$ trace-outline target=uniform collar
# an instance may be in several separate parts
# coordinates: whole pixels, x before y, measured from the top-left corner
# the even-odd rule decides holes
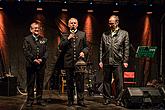
[[[79,30],[75,29],[74,31],[72,30],[70,30],[71,33],[75,33]]]

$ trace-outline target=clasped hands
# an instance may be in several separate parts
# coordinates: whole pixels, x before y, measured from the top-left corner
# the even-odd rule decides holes
[[[36,64],[41,64],[42,60],[43,59],[35,59],[34,62]]]

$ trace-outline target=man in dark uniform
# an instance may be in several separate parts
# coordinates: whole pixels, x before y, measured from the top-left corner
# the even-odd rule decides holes
[[[112,77],[112,72],[115,80],[116,92],[115,98],[117,101],[117,105],[123,88],[123,67],[127,68],[128,66],[129,48],[129,39],[128,32],[119,28],[118,26],[119,22],[119,20],[118,16],[114,15],[111,15],[109,19],[109,31],[103,33],[102,36],[100,46],[100,61],[99,65],[101,69],[102,67],[104,71],[103,87],[103,91],[104,105],[106,105],[110,103],[111,101],[111,95],[112,89],[111,85]]]
[[[84,58],[88,51],[86,43],[86,36],[85,32],[80,31],[77,29],[78,25],[78,20],[75,18],[70,18],[68,22],[68,26],[70,30],[70,32],[68,33],[63,33],[61,39],[60,46],[59,44],[59,49],[63,52],[64,56],[64,68],[66,72],[67,91],[68,97],[68,106],[72,106],[74,101],[74,79],[76,83],[77,99],[77,104],[81,106],[85,106],[84,101],[84,74],[76,73],[75,75],[75,64],[78,60],[80,58]]]
[[[48,56],[47,51],[47,39],[42,35],[41,34],[42,29],[41,24],[41,22],[37,21],[35,21],[31,24],[30,31],[32,34],[25,37],[23,44],[23,49],[26,61],[26,65],[27,79],[27,100],[26,105],[27,107],[31,107],[33,103],[34,99],[34,88],[36,82],[36,96],[37,104],[40,105],[44,106],[46,105],[42,99],[43,88],[44,74],[45,74],[46,62]]]

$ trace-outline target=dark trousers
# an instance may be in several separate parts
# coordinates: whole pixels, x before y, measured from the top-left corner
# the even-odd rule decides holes
[[[45,66],[30,66],[32,67],[28,67],[26,68],[27,74],[27,90],[28,94],[27,101],[33,101],[34,99],[34,88],[36,82],[36,97],[37,101],[43,100],[42,99],[43,88],[44,76],[45,70]]]
[[[60,83],[60,79],[61,69],[54,69],[54,71],[50,79],[50,90],[55,90],[60,89],[60,85],[59,87]]]
[[[111,100],[112,87],[111,85],[112,77],[112,73],[114,78],[115,84],[115,89],[116,93],[115,95],[115,99],[118,99],[121,92],[122,92],[123,86],[123,73],[122,66],[120,65],[116,66],[115,64],[115,66],[111,65],[104,65],[104,72],[103,87],[103,95],[104,99],[109,99]]]
[[[74,82],[76,82],[77,99],[78,104],[79,102],[83,102],[84,100],[84,73],[76,73],[75,74],[74,69],[65,69],[66,71],[66,77],[67,89],[68,101],[72,101],[73,103],[74,99],[74,93],[75,91]]]

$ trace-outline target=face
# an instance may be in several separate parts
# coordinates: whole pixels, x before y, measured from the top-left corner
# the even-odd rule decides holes
[[[38,36],[40,31],[40,27],[39,24],[33,23],[32,22],[30,29],[30,31],[33,35]]]
[[[78,25],[78,23],[77,19],[73,18],[71,18],[68,22],[68,28],[69,26],[70,30],[74,30],[77,29]]]
[[[116,17],[115,16],[111,16],[109,19],[109,25],[110,29],[114,30],[115,29],[118,27],[118,22]]]

